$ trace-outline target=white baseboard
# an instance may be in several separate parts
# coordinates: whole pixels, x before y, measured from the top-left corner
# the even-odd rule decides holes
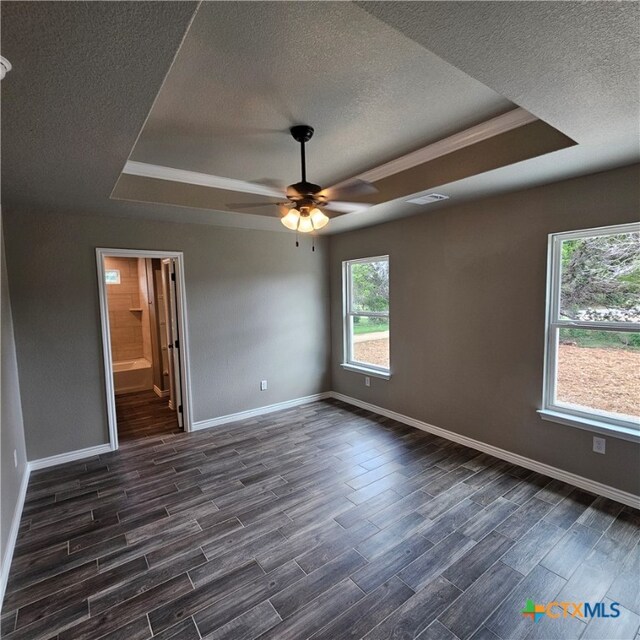
[[[22,515],[30,475],[32,471],[46,468],[110,452],[113,448],[108,444],[87,448],[32,461],[26,463],[22,478],[18,496],[14,510],[9,534],[0,569],[0,604],[3,601]]]
[[[2,564],[0,570],[0,604],[3,601],[16,543],[23,509],[31,470],[30,463],[27,462],[25,466],[21,481],[19,492],[12,517],[11,526],[4,553],[2,559]]]
[[[329,395],[333,398],[397,421],[493,456],[506,461],[534,471],[635,508],[640,508],[640,496],[592,480],[584,477],[485,443],[430,424],[378,406],[332,391]]]
[[[29,463],[31,471],[38,470],[70,462],[111,452],[112,449],[110,444],[105,444],[69,452],[31,461]]]
[[[170,391],[168,390],[161,390],[157,385],[153,385],[153,389],[155,393],[158,397],[165,397],[169,396]]]
[[[202,421],[194,422],[192,426],[192,431],[200,430],[218,426],[237,421],[248,419],[257,416],[290,408],[309,403],[329,398],[332,392],[324,392],[261,407]]]

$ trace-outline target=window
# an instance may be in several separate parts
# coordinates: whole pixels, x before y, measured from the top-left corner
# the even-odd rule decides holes
[[[344,368],[368,373],[388,379],[390,372],[389,331],[389,256],[376,257],[343,262],[344,300]]]
[[[120,274],[120,270],[114,269],[105,269],[105,284],[121,284]]]
[[[548,419],[635,440],[640,438],[640,225],[630,224],[598,229],[554,234],[550,236],[549,253],[547,333],[542,417]]]

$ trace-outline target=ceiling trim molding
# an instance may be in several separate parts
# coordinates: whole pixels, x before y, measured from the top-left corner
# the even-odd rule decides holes
[[[470,128],[433,143],[429,145],[358,175],[354,177],[368,182],[375,182],[466,147],[538,120],[538,117],[519,107],[506,113],[488,120]]]
[[[283,199],[284,195],[283,191],[263,185],[219,176],[163,166],[128,160],[125,165],[122,172],[129,175],[165,180],[214,188],[229,191],[248,193],[257,195]]]
[[[538,120],[535,116],[520,107],[436,142],[332,186],[333,189],[347,183],[355,178],[369,182],[375,182],[461,149]],[[128,160],[123,169],[122,173],[136,176],[177,182],[202,186],[229,191],[245,193],[281,199],[284,197],[283,191],[263,185],[241,180],[136,161]]]

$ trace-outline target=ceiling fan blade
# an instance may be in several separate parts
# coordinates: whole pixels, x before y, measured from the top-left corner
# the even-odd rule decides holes
[[[282,193],[284,193],[286,189],[286,185],[280,180],[272,178],[262,178],[258,179],[251,180],[252,183],[275,189]]]
[[[332,201],[320,206],[331,211],[342,213],[362,212],[368,209],[373,205],[366,203],[361,203],[342,201]]]
[[[232,209],[244,209],[257,208],[267,206],[279,206],[287,204],[282,202],[264,201],[265,202],[249,203],[226,203],[226,206]]]
[[[372,184],[363,180],[355,179],[324,190],[320,193],[329,200],[340,200],[373,194],[379,190]]]

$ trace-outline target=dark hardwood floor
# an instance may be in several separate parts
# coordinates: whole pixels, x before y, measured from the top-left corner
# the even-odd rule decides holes
[[[178,433],[182,431],[178,426],[176,413],[168,407],[168,398],[159,398],[153,390],[116,395],[116,405],[118,436],[121,441],[137,440],[145,437],[167,435],[173,433]]]
[[[2,613],[2,638],[77,640],[209,639],[338,640],[343,638],[444,640],[591,639],[636,638],[640,624],[640,512],[417,430],[331,400],[194,433],[158,434],[123,442],[119,451],[32,474]],[[545,618],[536,623],[520,614],[527,601],[619,601],[619,619]]]

